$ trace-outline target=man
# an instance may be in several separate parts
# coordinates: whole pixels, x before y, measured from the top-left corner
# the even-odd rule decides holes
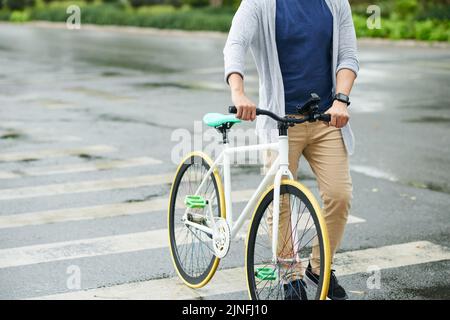
[[[324,206],[323,212],[329,234],[331,250],[334,255],[342,239],[352,196],[352,185],[349,169],[348,155],[353,153],[354,138],[349,123],[348,105],[350,93],[359,68],[354,27],[348,0],[243,0],[234,17],[224,50],[225,78],[230,87],[232,100],[238,110],[237,117],[243,120],[256,120],[256,106],[244,93],[244,58],[250,47],[259,75],[259,106],[283,116],[287,114],[298,116],[296,107],[304,104],[312,92],[317,93],[321,97],[320,110],[331,115],[331,121],[328,125],[322,122],[307,123],[288,129],[290,170],[296,178],[300,156],[304,155],[316,176]],[[256,126],[258,135],[263,142],[273,142],[277,137],[276,122],[267,117],[258,117]],[[303,278],[293,279],[290,286],[285,287],[285,299],[306,299]],[[332,271],[328,297],[337,300],[347,299],[347,295]],[[318,278],[320,264],[316,247],[313,253],[305,275],[313,280]],[[285,210],[280,211],[280,229],[289,220]],[[300,264],[297,269],[303,269]]]

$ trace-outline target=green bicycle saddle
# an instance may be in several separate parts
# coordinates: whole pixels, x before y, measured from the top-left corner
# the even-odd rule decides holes
[[[203,122],[207,125],[211,127],[215,127],[215,128],[227,123],[231,123],[233,124],[242,122],[240,121],[242,120],[236,118],[235,115],[231,114],[229,115],[225,115],[217,113],[207,113],[203,118]]]

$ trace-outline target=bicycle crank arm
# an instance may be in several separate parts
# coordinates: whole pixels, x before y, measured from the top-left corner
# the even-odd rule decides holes
[[[212,237],[213,235],[213,231],[212,229],[202,225],[198,224],[198,223],[187,220],[185,220],[184,223],[186,225],[199,230],[207,234]]]

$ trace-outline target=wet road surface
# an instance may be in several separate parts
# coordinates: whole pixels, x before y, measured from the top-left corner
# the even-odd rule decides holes
[[[57,298],[159,298],[248,299],[245,282],[239,276],[239,268],[244,265],[244,241],[233,242],[231,254],[221,262],[220,270],[207,287],[196,291],[187,289],[175,276],[166,242],[166,204],[171,178],[176,166],[171,159],[180,135],[193,135],[207,129],[197,123],[206,112],[225,112],[230,103],[228,89],[222,80],[222,52],[225,36],[176,36],[91,30],[74,31],[2,24],[0,28],[0,299],[40,298],[52,295]],[[356,138],[356,154],[351,158],[354,197],[351,215],[357,218],[349,224],[337,259],[337,274],[352,299],[417,299],[450,298],[450,100],[448,88],[450,83],[450,51],[446,49],[372,44],[365,42],[360,47],[361,71],[352,95],[351,116]],[[260,179],[258,168],[234,168],[234,189],[239,190],[252,189]],[[258,76],[249,56],[246,83],[248,93],[256,100]],[[318,196],[315,180],[304,160],[300,167],[301,179]],[[370,266],[380,267],[380,288],[366,285],[371,278]],[[71,286],[73,272],[81,274],[80,286]],[[252,123],[240,127],[251,132]],[[371,260],[357,260],[370,253]]]

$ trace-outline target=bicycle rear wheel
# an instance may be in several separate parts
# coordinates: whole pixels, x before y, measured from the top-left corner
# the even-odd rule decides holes
[[[205,179],[207,179],[202,188],[196,193],[203,179],[208,172],[212,164],[211,159],[203,153],[199,152],[194,152],[185,157],[179,166],[176,173],[172,187],[169,201],[168,220],[169,239],[172,258],[176,271],[185,284],[193,288],[198,288],[202,287],[208,283],[214,274],[218,266],[220,259],[215,256],[211,238],[208,234],[197,229],[186,225],[183,221],[187,207],[185,203],[186,197],[196,195],[208,200],[212,204],[202,208],[195,208],[190,211],[201,225],[203,218],[206,224],[208,216],[207,211],[212,207],[214,217],[225,218],[225,207],[224,202],[223,189],[219,173],[215,170]]]
[[[307,280],[305,273],[311,258],[314,246],[314,269],[320,263],[320,275],[314,279],[317,283],[307,282],[305,287],[308,300],[315,299],[326,299],[329,284],[331,260],[328,236],[325,223],[321,215],[319,205],[310,191],[298,182],[284,179],[281,184],[280,195],[281,208],[278,240],[277,261],[273,261],[272,244],[272,214],[274,190],[273,186],[262,196],[253,216],[247,240],[246,259],[246,269],[249,294],[251,299],[264,300],[283,300],[293,280]]]

